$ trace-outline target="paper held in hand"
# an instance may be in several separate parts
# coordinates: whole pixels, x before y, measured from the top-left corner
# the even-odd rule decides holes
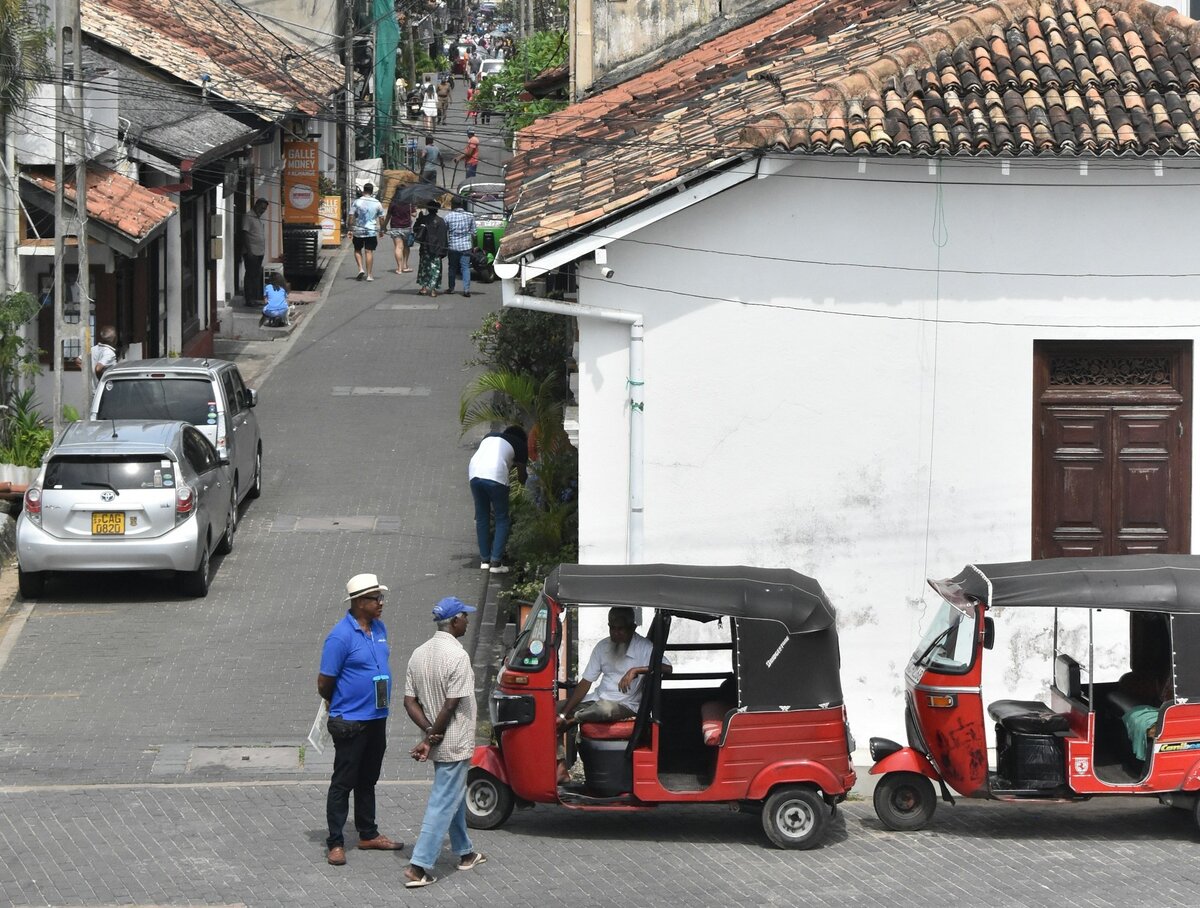
[[[319,706],[307,739],[309,743],[318,754],[322,754],[326,746],[331,743],[332,739],[328,731],[327,723],[329,717],[328,702],[323,699],[319,701]]]

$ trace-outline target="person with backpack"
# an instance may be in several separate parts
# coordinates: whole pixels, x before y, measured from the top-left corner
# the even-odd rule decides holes
[[[417,277],[420,295],[437,296],[442,272],[442,260],[448,253],[448,233],[446,223],[438,214],[440,205],[434,200],[428,204],[426,211],[419,216],[414,226],[414,234],[420,246]]]

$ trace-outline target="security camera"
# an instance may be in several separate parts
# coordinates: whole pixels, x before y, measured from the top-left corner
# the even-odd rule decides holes
[[[603,277],[607,279],[611,279],[614,275],[614,270],[610,267],[605,266],[600,268],[600,272]]]

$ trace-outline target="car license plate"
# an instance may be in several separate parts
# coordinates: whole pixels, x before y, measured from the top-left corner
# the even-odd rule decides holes
[[[125,527],[125,512],[93,512],[92,517],[92,535],[123,535]]]

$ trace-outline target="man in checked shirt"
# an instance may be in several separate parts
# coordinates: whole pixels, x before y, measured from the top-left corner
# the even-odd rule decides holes
[[[475,218],[465,210],[465,202],[460,196],[455,196],[452,203],[452,209],[444,218],[447,227],[449,240],[448,289],[451,294],[455,289],[456,276],[461,275],[463,286],[463,296],[470,298],[471,257],[476,231]]]
[[[486,861],[486,857],[473,849],[466,826],[467,776],[475,746],[476,706],[472,663],[460,641],[469,626],[469,614],[477,610],[452,596],[441,599],[431,612],[438,628],[434,636],[415,650],[407,668],[404,703],[408,714],[424,735],[410,753],[415,760],[434,762],[434,780],[418,840],[413,849],[411,863],[405,872],[405,888],[421,888],[437,881],[432,872],[447,832],[460,870],[470,870]]]

